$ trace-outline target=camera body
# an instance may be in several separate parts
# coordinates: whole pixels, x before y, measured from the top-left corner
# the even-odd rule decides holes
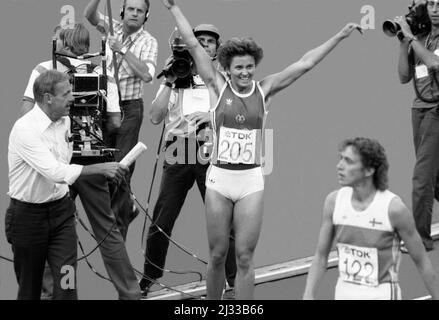
[[[105,162],[113,159],[116,149],[107,147],[104,140],[108,140],[106,136],[105,128],[107,100],[107,82],[108,78],[106,70],[106,60],[102,59],[101,62],[102,73],[97,73],[95,69],[98,65],[86,62],[77,66],[73,66],[68,58],[74,58],[78,60],[83,60],[86,58],[75,57],[62,51],[58,52],[56,49],[56,39],[52,39],[52,66],[56,71],[58,62],[67,68],[66,72],[70,77],[70,82],[72,86],[72,93],[74,100],[70,108],[69,116],[71,120],[71,136],[69,140],[73,145],[72,163],[85,165],[95,163]],[[105,39],[101,40],[102,51],[96,54],[90,55],[90,57],[100,55],[105,56]]]
[[[411,30],[414,35],[424,34],[431,31],[431,22],[429,17],[426,3],[422,2],[415,3],[414,0],[412,4],[409,8],[409,13],[404,16]],[[386,20],[383,24],[383,32],[387,35],[391,37],[396,36],[401,29],[399,24],[391,20]]]
[[[175,84],[175,88],[187,88],[191,86],[192,82],[192,72],[194,64],[194,61],[181,37],[177,37],[173,39],[171,44],[172,58],[168,64],[157,77],[166,76],[164,77],[174,76],[176,77]]]
[[[73,73],[71,76],[72,90],[72,94],[74,98],[74,102],[70,109],[71,127],[71,131],[73,143],[73,158],[80,157],[93,157],[97,159],[107,155],[106,148],[103,143],[104,137],[104,125],[106,109],[106,103],[105,99],[107,88],[107,78],[105,75],[93,73]],[[71,159],[76,162],[75,159]]]

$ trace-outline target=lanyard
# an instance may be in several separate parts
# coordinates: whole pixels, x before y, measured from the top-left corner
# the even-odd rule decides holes
[[[127,52],[128,52],[141,35],[141,32],[139,32],[133,40],[132,39],[129,45],[128,45],[126,53]],[[116,68],[117,72],[118,72],[120,68],[125,57],[124,58],[124,54],[121,59],[116,64]],[[112,61],[111,65],[114,65],[114,61]]]

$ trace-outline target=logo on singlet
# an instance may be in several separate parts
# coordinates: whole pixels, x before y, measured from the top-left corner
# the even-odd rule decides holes
[[[377,225],[382,225],[383,223],[379,221],[377,221],[374,217],[373,220],[372,220],[368,222],[373,226],[371,227],[375,227]]]
[[[231,106],[233,101],[232,99],[226,99],[226,104],[227,106]]]
[[[246,120],[244,115],[239,114],[237,115],[236,115],[235,119],[236,123],[241,124],[243,124],[245,121]]]

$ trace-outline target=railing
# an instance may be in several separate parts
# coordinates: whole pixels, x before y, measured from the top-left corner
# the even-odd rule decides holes
[[[312,262],[313,256],[301,258],[288,261],[267,266],[260,267],[255,270],[255,285],[266,283],[299,276],[307,274]],[[180,292],[164,289],[150,292],[146,300],[177,300],[188,299],[189,295],[199,297],[206,295],[206,285],[205,281],[197,281],[173,287]],[[338,263],[338,257],[336,251],[331,251],[328,260],[328,269],[337,267]],[[432,224],[432,236],[434,240],[439,239],[439,223]],[[430,296],[426,296],[415,299],[416,300],[427,300],[431,298]]]

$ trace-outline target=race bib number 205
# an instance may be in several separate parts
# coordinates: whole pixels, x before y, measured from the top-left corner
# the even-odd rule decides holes
[[[255,152],[256,138],[257,130],[243,130],[224,127],[221,127],[219,136],[218,145],[218,160],[230,163],[234,163],[255,164]]]
[[[379,284],[378,279],[378,272],[379,268],[378,263],[378,254],[376,248],[361,247],[340,243],[337,244],[339,259],[339,270],[340,278],[345,281],[370,286],[376,286]]]

